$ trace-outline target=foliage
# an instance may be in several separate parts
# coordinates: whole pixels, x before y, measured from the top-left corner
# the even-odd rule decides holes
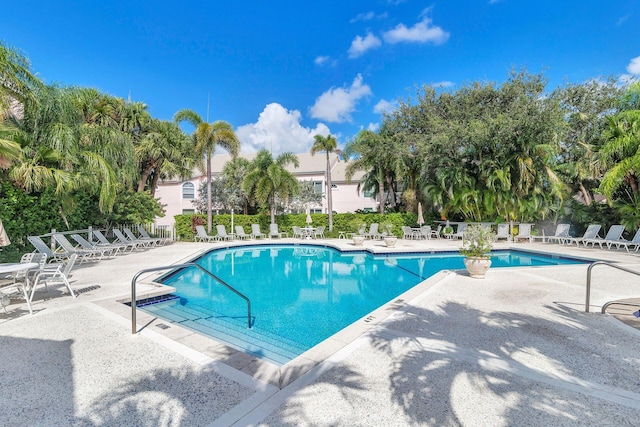
[[[299,212],[303,211],[308,207],[320,205],[322,202],[323,196],[321,192],[317,191],[314,186],[313,181],[309,181],[305,180],[300,182],[300,192],[292,198],[291,205],[290,205],[293,210]]]
[[[314,142],[311,148],[311,155],[313,156],[318,152],[324,151],[326,155],[326,169],[325,173],[326,177],[326,192],[328,211],[328,230],[330,233],[333,229],[333,214],[332,191],[331,169],[330,160],[330,153],[335,152],[341,153],[341,151],[337,149],[337,141],[334,136],[329,135],[325,136],[321,135],[314,135]]]
[[[493,247],[493,243],[495,239],[495,234],[490,227],[485,227],[478,224],[471,224],[464,233],[463,246],[460,250],[460,253],[468,257],[487,257]]]

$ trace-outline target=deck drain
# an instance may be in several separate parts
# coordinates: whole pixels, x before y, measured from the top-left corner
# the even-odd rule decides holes
[[[100,289],[100,286],[98,285],[94,285],[86,287],[80,289],[74,290],[74,293],[77,295],[95,290]]]
[[[160,323],[155,326],[161,329],[165,330],[170,328],[171,327],[167,325],[162,323]]]

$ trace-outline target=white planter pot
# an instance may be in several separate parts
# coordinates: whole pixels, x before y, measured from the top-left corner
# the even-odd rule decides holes
[[[465,266],[471,278],[484,278],[486,273],[491,265],[491,259],[487,257],[465,257],[464,261]]]
[[[391,237],[384,237],[384,239],[383,239],[387,247],[395,247],[395,245],[397,241],[397,237],[393,236],[389,236]]]
[[[365,239],[364,236],[353,236],[352,239],[354,243],[355,246],[362,246]]]

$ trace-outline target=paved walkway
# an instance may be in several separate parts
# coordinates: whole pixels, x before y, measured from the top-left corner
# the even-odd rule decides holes
[[[184,242],[77,267],[71,284],[80,294],[74,301],[61,286],[37,294],[33,315],[29,315],[25,304],[15,303],[8,307],[9,314],[0,313],[0,368],[2,426],[45,425],[118,426],[131,425],[202,426],[212,425],[315,426],[427,425],[432,426],[594,425],[635,426],[640,418],[640,331],[598,311],[606,301],[640,296],[640,283],[635,276],[602,265],[594,268],[590,313],[584,313],[586,266],[491,269],[484,280],[471,279],[463,272],[442,272],[405,296],[403,301],[356,322],[352,331],[336,338],[331,345],[301,361],[275,368],[218,344],[171,327],[169,332],[157,326],[159,322],[139,314],[139,334],[132,335],[128,308],[115,301],[129,298],[131,277],[140,269],[185,261],[213,244]],[[516,244],[517,248],[562,252],[569,255],[617,261],[620,265],[640,271],[640,255],[544,244]],[[399,240],[397,251],[456,249],[460,243],[447,241],[416,242]],[[140,293],[158,292],[148,276],[140,286]],[[352,249],[352,244],[342,239],[330,243]],[[382,250],[380,242],[366,242],[371,250]]]

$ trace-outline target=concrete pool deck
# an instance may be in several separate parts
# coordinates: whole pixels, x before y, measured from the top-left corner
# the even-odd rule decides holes
[[[507,426],[512,425],[636,425],[640,415],[640,331],[599,311],[604,302],[640,296],[640,280],[635,276],[603,265],[593,269],[590,313],[584,313],[586,265],[504,269],[491,269],[484,280],[472,279],[463,272],[443,272],[398,304],[357,321],[353,331],[334,338],[336,343],[286,368],[265,365],[250,356],[176,328],[163,329],[160,322],[138,311],[138,335],[131,335],[130,309],[116,301],[129,299],[131,279],[140,269],[183,262],[218,244],[182,242],[75,268],[71,285],[80,294],[73,300],[61,285],[37,293],[33,303],[34,315],[29,315],[25,304],[16,301],[0,314],[0,368],[2,425],[182,425],[252,425],[275,426],[323,425],[435,425]],[[640,272],[640,254],[545,244],[517,243],[513,247],[611,261]],[[461,242],[443,240],[415,242],[398,239],[396,251],[457,249]],[[143,279],[138,294],[158,292],[150,277]],[[330,244],[352,249],[351,241],[330,239]],[[386,250],[381,242],[365,242],[367,249]],[[631,309],[618,315],[632,318]],[[501,242],[496,249],[510,246]]]

